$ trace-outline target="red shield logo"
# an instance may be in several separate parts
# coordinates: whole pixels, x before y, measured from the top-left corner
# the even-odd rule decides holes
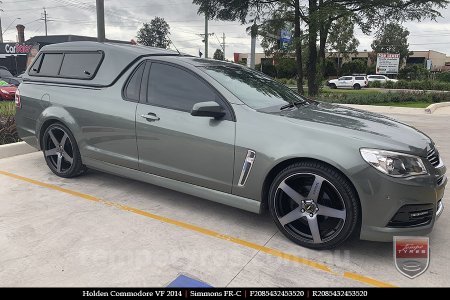
[[[420,275],[425,272],[428,267],[429,263],[429,237],[419,237],[399,236],[395,236],[394,239],[394,259],[395,265],[398,271],[404,275],[412,279]]]

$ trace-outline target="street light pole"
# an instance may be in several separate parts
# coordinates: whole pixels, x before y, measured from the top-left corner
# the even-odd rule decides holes
[[[97,20],[97,28],[98,42],[105,42],[105,26],[104,7],[104,0],[96,0]]]

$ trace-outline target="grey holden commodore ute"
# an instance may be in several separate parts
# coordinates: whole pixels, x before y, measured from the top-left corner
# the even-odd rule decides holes
[[[335,248],[352,236],[375,241],[391,241],[394,235],[424,235],[430,233],[443,209],[442,199],[447,182],[446,169],[432,140],[420,131],[390,118],[364,111],[305,99],[284,86],[256,71],[231,63],[193,57],[167,50],[140,46],[89,42],[73,42],[44,46],[28,69],[16,94],[17,126],[21,139],[41,150],[49,169],[58,176],[67,178],[81,175],[89,168],[150,183],[256,213],[268,209],[280,231],[288,238],[302,246],[317,249]]]

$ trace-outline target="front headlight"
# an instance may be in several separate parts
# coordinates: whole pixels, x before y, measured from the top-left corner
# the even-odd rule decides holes
[[[380,150],[374,149],[368,149],[362,148],[360,152],[364,160],[372,166],[383,173],[393,177],[405,177],[423,175],[429,174],[428,173],[425,166],[421,158],[416,156],[400,153],[389,151]]]
[[[9,95],[9,91],[2,89],[0,89],[0,93],[1,92],[5,94]]]

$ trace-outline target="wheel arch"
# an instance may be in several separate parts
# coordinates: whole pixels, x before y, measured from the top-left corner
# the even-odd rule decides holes
[[[75,121],[73,117],[64,109],[60,107],[49,107],[48,109],[44,110],[40,117],[37,121],[37,125],[36,136],[38,139],[38,144],[41,151],[42,149],[42,141],[43,135],[46,129],[51,125],[56,123],[60,123],[67,127],[71,132],[74,136],[78,143],[80,137],[79,137],[77,132],[78,126]]]
[[[359,219],[357,224],[358,232],[356,233],[359,237],[359,232],[361,225],[362,210],[361,205],[361,201],[357,190],[354,184],[350,178],[345,173],[342,168],[336,165],[326,161],[315,158],[305,157],[295,157],[283,160],[274,165],[267,174],[264,180],[262,188],[261,203],[261,211],[266,210],[268,206],[268,197],[270,186],[273,181],[278,174],[284,169],[290,165],[297,163],[306,161],[319,162],[324,164],[334,169],[348,181],[353,191],[357,197],[359,205],[358,207],[359,213]]]

